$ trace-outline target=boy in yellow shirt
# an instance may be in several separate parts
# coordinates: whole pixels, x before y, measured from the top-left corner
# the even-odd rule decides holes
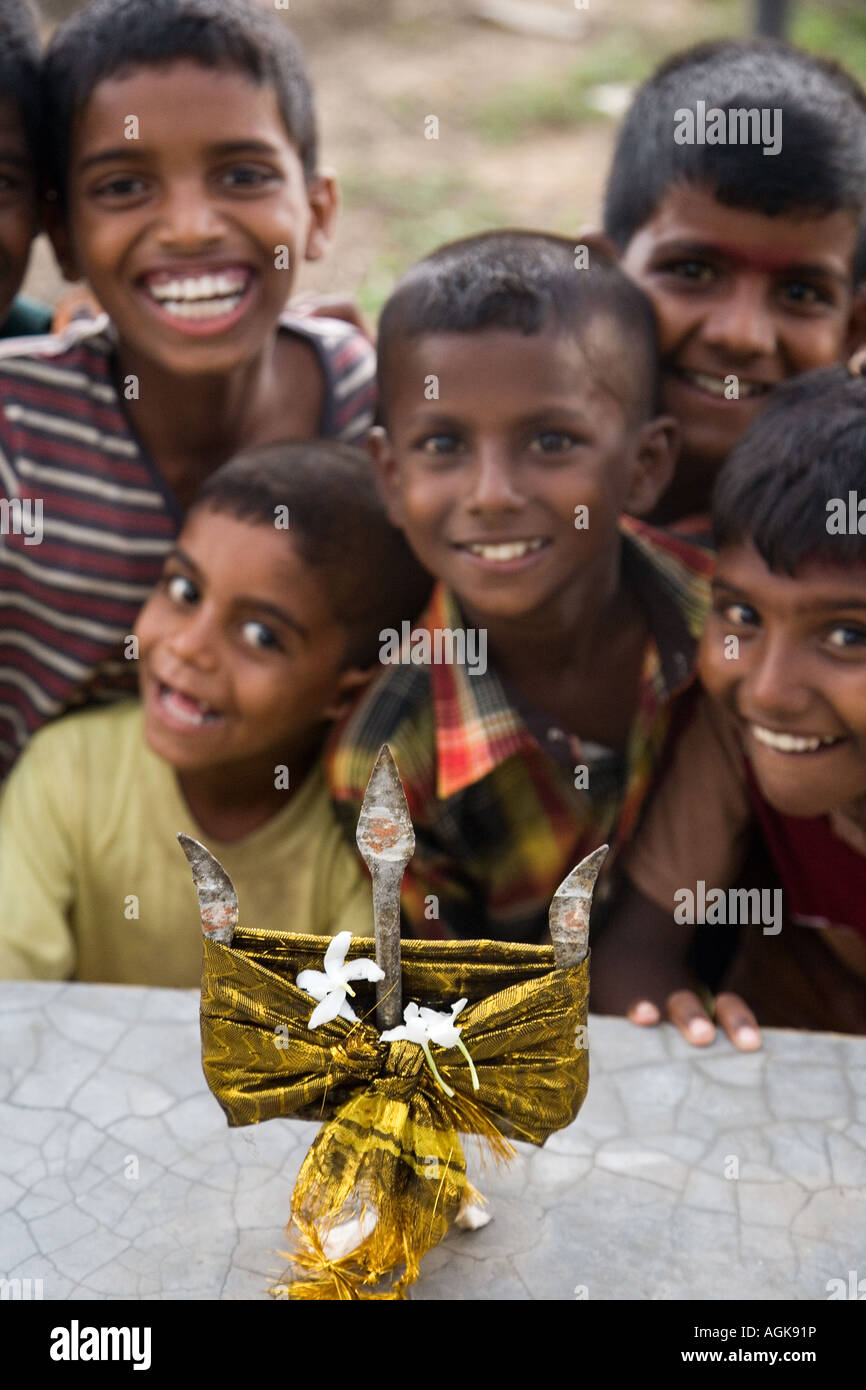
[[[378,502],[365,455],[351,446],[319,441],[270,446],[239,456],[212,476],[197,497],[155,592],[140,614],[130,655],[139,657],[140,700],[66,717],[36,734],[9,780],[0,803],[0,978],[60,978],[121,983],[195,987],[200,975],[200,926],[189,869],[174,836],[182,830],[205,843],[224,864],[237,889],[243,921],[257,926],[326,934],[346,929],[362,935],[372,932],[370,889],[359,860],[343,839],[331,809],[318,755],[330,722],[346,708],[376,659],[380,630],[423,605],[429,583]]]

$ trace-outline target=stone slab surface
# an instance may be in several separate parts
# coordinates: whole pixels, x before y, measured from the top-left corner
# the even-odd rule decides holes
[[[482,1167],[469,1140],[470,1177],[490,1199],[493,1222],[478,1233],[455,1232],[426,1257],[413,1299],[827,1299],[828,1280],[866,1277],[866,1039],[770,1030],[761,1053],[741,1056],[723,1039],[704,1051],[692,1050],[670,1026],[643,1032],[620,1020],[592,1018],[590,1028],[591,1083],[588,1100],[575,1123],[538,1150],[523,1144],[510,1168]],[[317,1126],[287,1121],[230,1131],[201,1074],[196,992],[83,985],[4,983],[0,984],[0,1278],[40,1280],[44,1299],[258,1299],[285,1268],[280,1253],[294,1178]]]

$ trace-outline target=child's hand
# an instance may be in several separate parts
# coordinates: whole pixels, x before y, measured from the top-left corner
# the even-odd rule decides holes
[[[679,989],[667,995],[665,1002],[665,1013],[668,1019],[677,1026],[685,1039],[694,1046],[706,1046],[715,1039],[715,1026],[698,994],[691,989]],[[715,1019],[738,1050],[753,1051],[761,1047],[761,1037],[756,1018],[743,999],[732,993],[721,993],[715,999]],[[658,1006],[649,999],[642,999],[632,1004],[627,1011],[627,1017],[638,1026],[653,1026],[661,1020],[661,1012]]]
[[[654,1026],[667,1017],[691,1045],[703,1047],[714,1041],[716,1029],[708,1008],[695,990],[686,962],[691,933],[674,922],[673,917],[626,880],[621,890],[609,923],[592,950],[590,1007],[596,1012],[623,1015],[638,1026]],[[754,1015],[742,998],[732,993],[720,993],[714,1001],[707,999],[716,1021],[739,1051],[753,1051],[761,1046],[761,1035]]]

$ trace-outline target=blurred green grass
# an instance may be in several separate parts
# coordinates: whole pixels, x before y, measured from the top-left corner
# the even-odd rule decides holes
[[[443,243],[508,221],[506,211],[496,200],[480,192],[469,179],[455,171],[436,171],[409,176],[383,176],[354,170],[341,179],[344,198],[356,206],[374,206],[384,220],[384,240],[358,291],[359,304],[366,313],[376,314],[393,287],[395,279],[406,267]]]

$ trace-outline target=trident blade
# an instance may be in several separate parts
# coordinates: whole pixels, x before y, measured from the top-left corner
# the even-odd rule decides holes
[[[225,945],[231,945],[234,931],[238,924],[238,902],[234,887],[228,875],[219,862],[200,842],[183,833],[178,833],[177,838],[190,865],[199,905],[203,934],[212,940]]]
[[[385,743],[380,751],[370,776],[358,822],[356,837],[358,848],[371,874],[372,880],[377,964],[385,971],[385,978],[377,983],[377,1021],[380,1029],[395,1027],[402,1021],[402,1003],[400,949],[400,889],[405,868],[414,853],[415,839],[407,802],[398,771],[389,747]]]
[[[549,925],[554,948],[556,966],[561,969],[575,967],[585,959],[588,949],[589,921],[594,886],[609,848],[606,844],[582,860],[563,880],[553,897],[549,912]]]

